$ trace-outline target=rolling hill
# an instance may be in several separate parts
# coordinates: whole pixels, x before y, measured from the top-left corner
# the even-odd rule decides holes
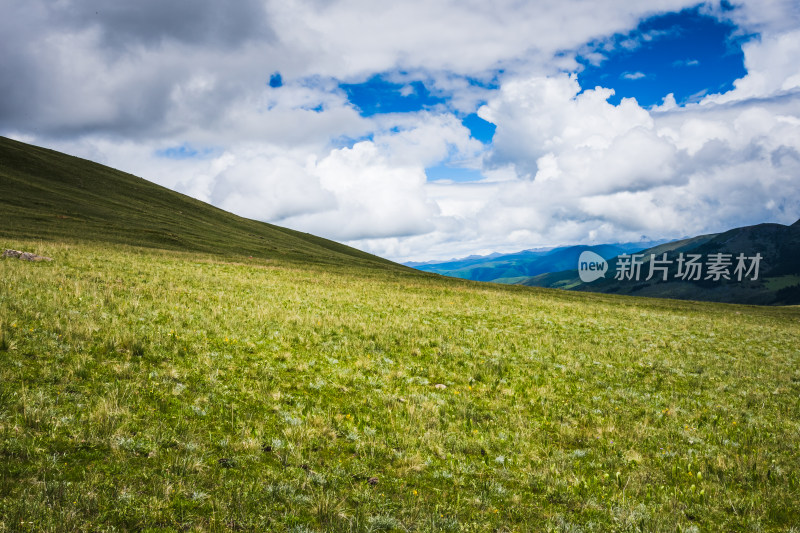
[[[615,279],[620,263],[619,255],[608,262],[608,275],[598,280],[586,283],[582,282],[576,269],[541,274],[522,281],[521,285],[653,297],[768,305],[800,304],[800,220],[789,226],[768,223],[734,229],[718,234],[705,235],[664,244],[640,252],[643,260],[640,279]],[[703,272],[698,279],[681,279],[678,274],[677,258],[681,255],[699,255],[702,263],[717,254],[722,254],[730,263],[727,273],[728,279]],[[734,273],[739,253],[748,258],[760,255],[758,279],[751,275],[738,280]],[[663,259],[665,253],[669,263],[665,281],[661,272],[648,280],[651,254]]]
[[[100,164],[47,149],[0,137],[0,237],[121,243],[145,247],[291,260],[318,263],[346,263],[397,268],[404,268],[395,263],[320,237],[240,217],[143,179]]]

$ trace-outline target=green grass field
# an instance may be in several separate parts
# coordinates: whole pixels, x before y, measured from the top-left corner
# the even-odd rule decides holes
[[[36,263],[0,258],[0,532],[125,531],[453,532],[514,531],[606,532],[800,531],[800,310],[670,301],[475,283],[421,273],[322,238],[238,217],[114,169],[0,137],[0,246],[51,256],[55,261]]]
[[[793,308],[765,308],[630,298],[480,284],[392,269],[344,264],[340,266],[97,244],[0,238],[0,246],[38,252],[56,259],[49,264],[0,259],[0,531],[800,531],[800,312]]]

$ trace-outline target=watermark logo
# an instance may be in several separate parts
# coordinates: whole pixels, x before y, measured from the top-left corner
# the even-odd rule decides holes
[[[740,282],[744,280],[758,281],[760,265],[763,258],[760,253],[750,256],[740,253],[736,255],[728,253],[712,253],[705,255],[680,252],[676,258],[669,258],[667,252],[660,254],[622,254],[617,257],[614,279],[620,281],[639,281],[643,278],[646,282],[655,277],[665,282],[670,279],[688,281],[719,281],[724,280]],[[587,283],[594,281],[606,275],[608,268],[607,262],[599,255],[590,251],[584,251],[579,258],[578,270],[581,281]]]
[[[579,258],[579,266],[578,270],[581,281],[585,283],[592,282],[602,277],[604,277],[608,269],[608,265],[605,259],[596,253],[589,250],[582,252]]]

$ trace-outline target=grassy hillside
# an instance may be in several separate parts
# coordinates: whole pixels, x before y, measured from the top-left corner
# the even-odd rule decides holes
[[[264,223],[242,218],[129,174],[93,162],[0,137],[0,237],[120,243],[165,249],[203,251],[226,255],[289,259],[305,262],[369,264],[400,267],[388,261],[326,239]]]
[[[55,258],[51,264],[0,260],[0,527],[0,531],[229,531],[784,531],[800,522],[800,425],[800,314],[796,309],[725,306],[488,285],[409,273],[255,260],[227,261],[216,256],[121,247],[0,240],[0,246],[28,249]]]
[[[800,309],[766,308],[626,297],[478,283],[428,275],[386,263],[334,243],[242,219],[98,165],[3,140],[0,245],[53,257],[52,263],[0,259],[0,531],[354,531],[498,531],[795,531],[800,521]]]

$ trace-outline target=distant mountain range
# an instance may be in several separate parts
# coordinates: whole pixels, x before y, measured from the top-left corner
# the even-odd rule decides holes
[[[568,269],[541,274],[516,282],[522,285],[572,290],[667,298],[767,305],[800,305],[800,220],[789,226],[767,223],[733,229],[723,233],[706,235],[662,244],[637,253],[638,277],[630,267],[634,257],[619,254],[608,261],[606,276],[591,282],[581,282],[577,259]],[[690,272],[688,261],[693,258],[699,272]],[[651,260],[654,256],[656,262],[651,276]]]
[[[540,274],[565,270],[576,266],[579,256],[583,251],[590,250],[606,259],[612,258],[619,254],[636,252],[660,244],[666,241],[647,241],[645,242],[571,246],[533,249],[509,254],[496,253],[485,256],[474,256],[446,261],[414,262],[404,264],[419,270],[470,280],[512,284],[525,282],[530,278]]]
[[[800,305],[800,219],[790,226],[768,223],[738,228],[717,234],[703,235],[670,242],[660,241],[569,246],[549,249],[533,249],[510,254],[495,254],[442,261],[404,263],[416,269],[464,279],[569,290],[681,299],[765,305]],[[605,276],[590,282],[582,282],[578,269],[579,257],[586,251],[595,253],[607,262]],[[656,260],[651,274],[651,260],[654,255]]]

